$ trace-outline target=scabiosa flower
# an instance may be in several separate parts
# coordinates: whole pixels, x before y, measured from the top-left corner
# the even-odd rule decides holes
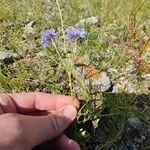
[[[87,35],[87,33],[84,28],[77,28],[79,29],[74,28],[73,29],[66,32],[66,35],[69,40],[74,40],[76,38],[80,37],[81,38],[85,38]]]
[[[58,34],[56,34],[54,29],[50,29],[50,30],[43,31],[42,34],[42,46],[45,48],[52,43],[52,39],[55,39],[57,35]]]

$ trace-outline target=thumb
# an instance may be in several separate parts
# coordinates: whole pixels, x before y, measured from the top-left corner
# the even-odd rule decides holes
[[[54,112],[46,116],[24,116],[22,115],[21,119],[23,123],[23,131],[25,132],[24,135],[25,140],[28,140],[25,142],[27,142],[33,147],[45,141],[50,140],[51,140],[62,134],[67,127],[72,123],[75,118],[77,114],[77,112],[76,108],[72,105],[68,105],[60,111],[58,112]]]

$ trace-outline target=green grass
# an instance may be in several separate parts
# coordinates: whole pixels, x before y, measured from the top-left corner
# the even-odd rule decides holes
[[[106,145],[110,143],[114,145],[115,149],[118,149],[121,140],[127,131],[127,120],[129,116],[134,115],[139,117],[146,126],[150,126],[149,121],[149,90],[145,85],[145,81],[141,79],[142,75],[150,72],[150,66],[149,57],[147,54],[150,49],[150,44],[147,44],[150,33],[150,0],[134,0],[130,1],[122,0],[75,0],[59,0],[60,10],[59,9],[55,0],[7,0],[0,0],[0,50],[5,51],[14,52],[23,55],[25,58],[14,63],[14,65],[4,65],[0,72],[0,92],[40,91],[58,94],[74,95],[81,99],[82,107],[78,114],[77,123],[72,126],[70,136],[77,140],[83,149],[92,149],[92,147],[97,145],[100,149],[104,149]],[[105,71],[109,68],[114,68],[117,70],[108,74],[113,84],[119,86],[119,94],[105,93],[91,93],[91,87],[85,83],[85,78],[74,76],[74,71],[76,68],[72,63],[68,63],[68,56],[76,45],[76,55],[87,59],[88,65],[96,68],[101,71]],[[93,16],[97,16],[99,20],[98,25],[86,25],[85,27],[88,33],[86,41],[77,40],[75,45],[66,42],[65,47],[60,46],[63,41],[63,34],[61,29],[62,25],[64,29],[77,23],[82,19],[87,18]],[[41,32],[49,28],[54,28],[59,33],[59,37],[55,42],[56,48],[53,44],[45,50],[41,47]],[[141,94],[147,94],[147,101],[140,107],[140,111],[135,110],[135,105],[143,95]],[[128,51],[133,48],[135,52],[139,53],[144,65],[135,65],[137,58]],[[34,34],[30,34],[24,31],[24,26],[33,21]],[[127,87],[129,83],[133,86],[138,94],[134,95],[129,93]],[[136,69],[132,74],[127,73],[130,66]],[[46,56],[36,56],[40,51],[45,51]],[[146,140],[142,145],[146,147],[150,146]],[[124,77],[124,81],[120,81],[120,77]],[[63,25],[60,17],[61,10]],[[58,54],[62,55],[59,58]],[[91,132],[89,128],[93,129]],[[99,119],[100,121],[96,123]]]

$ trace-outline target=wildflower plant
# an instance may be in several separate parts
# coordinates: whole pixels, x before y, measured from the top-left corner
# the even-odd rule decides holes
[[[52,45],[54,48],[58,57],[61,63],[62,67],[66,72],[68,75],[69,80],[70,94],[72,96],[76,95],[75,94],[73,90],[72,82],[72,78],[74,67],[74,65],[72,61],[69,57],[69,55],[64,57],[63,58],[65,52],[66,56],[69,48],[68,46],[70,45],[70,46],[75,48],[75,52],[72,48],[72,52],[70,53],[75,53],[77,49],[77,39],[82,39],[86,38],[87,34],[86,30],[83,28],[73,28],[66,31],[64,31],[64,27],[63,22],[61,11],[59,4],[60,3],[56,0],[57,6],[59,11],[61,23],[61,31],[57,31],[60,33],[56,33],[54,29],[47,30],[42,32],[42,43],[41,43],[43,48],[48,48],[49,45]],[[58,43],[55,42],[55,40],[56,38]],[[60,40],[63,43],[59,43]]]

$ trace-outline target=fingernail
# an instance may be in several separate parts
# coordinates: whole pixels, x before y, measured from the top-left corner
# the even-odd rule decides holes
[[[66,106],[66,107],[63,111],[63,113],[66,117],[70,119],[74,119],[76,116],[77,112],[76,108],[72,105],[70,105]]]

